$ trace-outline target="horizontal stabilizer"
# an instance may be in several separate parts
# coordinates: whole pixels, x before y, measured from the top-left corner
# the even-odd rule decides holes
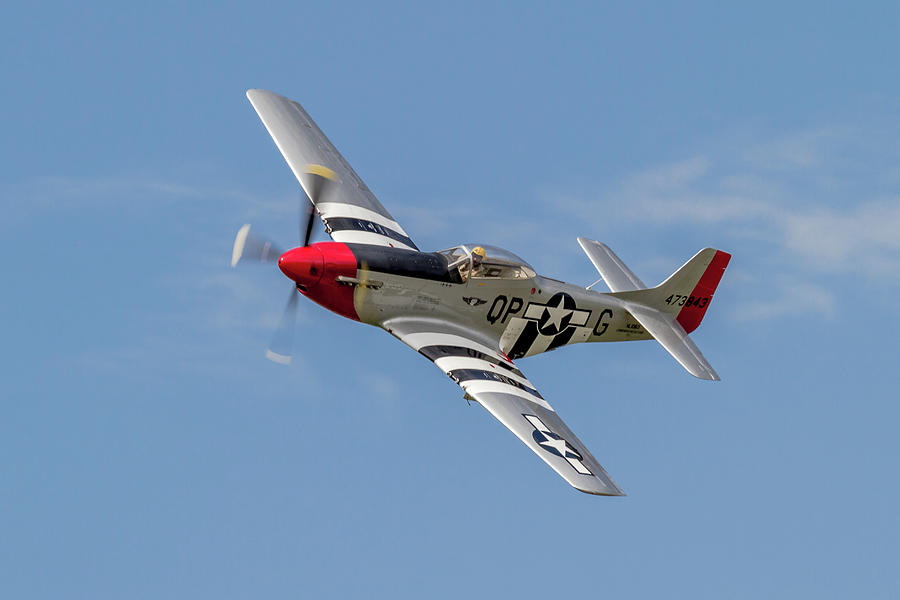
[[[612,292],[632,291],[646,288],[642,281],[630,270],[608,246],[596,241],[578,237],[578,242],[600,274],[606,284]]]
[[[690,373],[700,379],[719,381],[720,378],[688,335],[675,317],[649,307],[634,303],[627,303],[627,309],[641,325],[647,331]]]

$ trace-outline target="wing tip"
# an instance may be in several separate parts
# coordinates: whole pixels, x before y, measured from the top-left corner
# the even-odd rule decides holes
[[[266,97],[283,98],[278,94],[271,91],[259,88],[251,88],[245,91],[246,96],[252,105],[256,101]]]
[[[721,378],[715,370],[710,365],[706,364],[707,365],[700,365],[696,372],[693,370],[688,369],[689,373],[699,379],[709,381],[721,381]]]
[[[576,482],[569,480],[569,483],[579,491],[584,493],[593,495],[614,497],[619,496],[623,497],[627,495],[611,478],[602,467],[599,467],[599,474],[595,473],[592,479],[583,486],[579,486]]]
[[[617,486],[613,484],[612,486],[605,485],[603,490],[599,490],[595,488],[588,489],[576,486],[572,486],[577,490],[586,494],[611,497],[624,497],[628,495]]]

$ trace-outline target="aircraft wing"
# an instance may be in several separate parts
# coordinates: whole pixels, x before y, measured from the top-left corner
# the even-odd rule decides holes
[[[625,494],[612,480],[603,468],[512,361],[485,340],[479,341],[476,334],[446,323],[414,319],[391,319],[383,325],[393,335],[430,360],[466,391],[466,398],[475,400],[506,427],[571,485],[582,492],[599,495],[620,496]]]
[[[252,89],[247,92],[247,96],[272,138],[325,224],[326,230],[335,241],[389,246],[414,250],[418,249],[403,229],[383,206],[301,106],[293,101],[269,91]]]

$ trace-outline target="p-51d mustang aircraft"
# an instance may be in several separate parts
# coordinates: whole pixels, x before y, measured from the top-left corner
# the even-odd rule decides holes
[[[704,248],[661,284],[649,289],[605,244],[582,238],[577,240],[612,293],[603,293],[537,275],[527,262],[507,251],[485,244],[466,244],[438,252],[422,252],[382,205],[299,104],[269,91],[251,90],[246,94],[312,204],[302,246],[284,252],[250,232],[250,225],[241,226],[234,243],[232,267],[242,258],[275,263],[293,283],[283,325],[267,355],[278,362],[289,361],[288,338],[293,329],[298,292],[339,315],[382,328],[430,360],[462,388],[466,399],[478,402],[578,491],[593,494],[615,496],[625,495],[512,360],[580,342],[604,342],[655,339],[691,374],[702,379],[720,379],[687,334],[700,325],[731,255],[711,248]],[[334,241],[309,244],[315,212]]]

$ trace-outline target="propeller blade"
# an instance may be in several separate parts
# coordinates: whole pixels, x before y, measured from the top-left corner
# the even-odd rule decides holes
[[[325,200],[325,197],[328,191],[337,180],[337,175],[334,171],[324,166],[316,164],[307,164],[304,179],[305,189],[308,191],[310,200],[315,204]]]
[[[295,287],[292,286],[291,293],[284,311],[282,318],[270,344],[266,352],[266,357],[270,360],[279,364],[287,365],[291,363],[293,345],[294,331],[296,327],[297,303],[298,293]]]
[[[312,233],[314,220],[315,216],[315,207],[310,202],[308,211],[306,216],[305,233],[302,238],[303,242],[302,246],[308,246],[310,242]]]
[[[241,260],[245,259],[260,262],[275,262],[283,252],[279,247],[268,240],[250,233],[251,225],[245,224],[238,231],[234,242],[231,263],[232,268]]]
[[[303,247],[309,245],[312,233],[315,208],[319,203],[327,201],[327,198],[337,181],[337,174],[330,169],[324,166],[316,164],[307,164],[303,179],[304,187],[307,192],[312,205],[306,220],[305,229],[301,228],[301,232],[303,243]]]

